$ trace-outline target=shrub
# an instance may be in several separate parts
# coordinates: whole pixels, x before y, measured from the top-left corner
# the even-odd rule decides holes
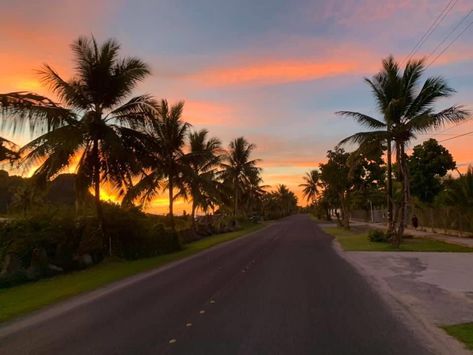
[[[104,210],[105,226],[107,234],[111,236],[113,252],[116,256],[128,259],[136,259],[142,257],[149,257],[171,252],[181,248],[178,242],[178,235],[174,235],[170,228],[162,224],[164,218],[145,214],[136,208],[124,209],[118,206],[108,204]]]
[[[77,217],[73,208],[57,208],[51,207],[36,211],[34,215],[8,221],[0,224],[0,287],[6,287],[23,282],[83,268],[99,262],[107,255],[108,240],[104,240],[104,234],[100,232],[98,221],[93,210],[84,211],[82,217]],[[179,234],[185,235],[184,231],[175,233],[163,225],[163,217],[159,217],[147,215],[136,209],[126,209],[110,204],[103,204],[104,220],[105,237],[111,236],[113,255],[121,258],[134,259],[159,255],[180,249]]]
[[[390,239],[388,234],[380,230],[371,230],[368,234],[368,239],[372,242],[388,242],[389,240]]]

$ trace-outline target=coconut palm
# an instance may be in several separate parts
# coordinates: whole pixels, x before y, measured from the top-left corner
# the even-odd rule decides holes
[[[240,199],[243,202],[240,204],[243,211],[247,214],[253,214],[261,210],[263,206],[262,198],[265,193],[265,189],[270,187],[267,185],[263,185],[263,181],[260,169],[252,169],[247,178],[244,182],[242,186],[241,192]]]
[[[303,188],[303,194],[307,201],[308,202],[314,203],[319,192],[320,180],[320,173],[319,171],[314,169],[309,172],[307,172],[303,178],[304,182],[304,183],[300,184],[299,186]]]
[[[256,147],[254,144],[250,144],[244,137],[238,137],[229,144],[228,152],[224,156],[221,165],[223,169],[220,176],[231,185],[233,194],[233,215],[236,219],[239,211],[239,200],[244,190],[244,187],[251,183],[251,180],[258,174],[261,169],[256,166],[259,160],[257,159],[250,159],[252,153]]]
[[[3,161],[8,160],[11,162],[19,158],[18,149],[17,145],[10,141],[4,138],[0,137],[0,163]]]
[[[220,139],[213,137],[208,139],[208,131],[205,129],[188,133],[190,151],[185,155],[184,160],[188,170],[184,177],[185,182],[192,199],[192,206],[191,215],[193,229],[195,226],[195,213],[197,208],[207,209],[216,202],[216,194],[218,182],[216,180],[216,168],[220,162],[221,144]]]
[[[142,201],[149,201],[157,195],[162,189],[168,190],[169,202],[169,217],[171,228],[175,230],[174,214],[173,207],[174,201],[179,194],[183,194],[185,190],[184,185],[184,176],[186,172],[184,147],[186,142],[187,135],[190,125],[182,120],[182,116],[184,103],[180,102],[170,107],[167,100],[162,100],[157,107],[155,118],[151,121],[151,126],[147,133],[148,137],[146,141],[147,153],[143,155],[142,161],[144,168],[141,179],[136,185],[129,189],[129,190],[123,201],[132,201],[139,197]]]
[[[409,181],[406,156],[405,150],[410,141],[416,138],[416,134],[428,132],[449,123],[455,123],[467,119],[468,113],[460,106],[455,105],[436,112],[434,107],[439,99],[451,96],[454,92],[442,77],[430,77],[421,85],[420,81],[425,69],[424,60],[412,60],[407,63],[402,73],[394,59],[390,57],[383,61],[384,72],[379,73],[373,82],[372,88],[375,93],[379,108],[383,113],[384,122],[371,117],[352,112],[340,112],[341,115],[353,117],[366,126],[376,129],[375,131],[358,133],[344,140],[363,143],[375,140],[388,140],[388,147],[391,140],[395,143],[398,169],[398,177],[402,184],[402,201],[400,205],[399,217],[396,235],[392,242],[398,247],[403,235],[407,216],[406,211],[409,198]]]
[[[392,158],[392,127],[394,122],[399,121],[398,99],[401,95],[400,91],[401,85],[399,81],[399,67],[391,56],[382,61],[382,70],[371,78],[365,78],[365,81],[369,86],[374,95],[381,118],[379,119],[370,116],[359,112],[345,111],[340,111],[336,114],[354,119],[363,126],[370,129],[370,131],[360,132],[341,140],[340,144],[351,143],[355,143],[359,144],[358,153],[368,153],[374,149],[375,150],[380,146],[385,145],[387,158],[386,167],[386,187],[387,199],[388,233],[392,232],[394,228],[393,211]]]
[[[292,191],[290,191],[286,185],[282,184],[281,184],[277,186],[276,194],[280,202],[280,208],[282,208],[284,215],[288,215],[294,212],[297,208],[297,199],[295,195]]]
[[[155,109],[155,103],[151,97],[145,95],[128,98],[136,85],[150,73],[149,67],[139,59],[134,57],[119,58],[120,45],[115,40],[108,40],[99,46],[94,38],[81,37],[71,45],[74,56],[74,76],[66,82],[50,65],[44,65],[40,72],[43,83],[49,87],[59,102],[54,101],[44,96],[28,92],[15,92],[0,95],[0,105],[3,112],[1,128],[17,133],[27,128],[31,134],[37,137],[21,149],[22,162],[26,167],[39,165],[33,175],[37,181],[48,181],[71,164],[78,157],[77,168],[77,185],[81,191],[93,186],[95,193],[95,203],[100,229],[104,234],[104,221],[100,198],[101,183],[107,182],[121,191],[131,182],[131,175],[137,171],[139,166],[137,158],[143,150],[140,130],[147,125]],[[109,251],[111,254],[111,240],[109,240]]]

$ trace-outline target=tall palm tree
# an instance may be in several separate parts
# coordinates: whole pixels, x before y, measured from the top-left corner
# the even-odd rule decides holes
[[[319,171],[314,169],[309,172],[307,172],[303,178],[304,182],[304,183],[300,184],[299,186],[303,188],[303,193],[304,197],[306,197],[307,202],[311,202],[314,203],[319,192],[320,180],[320,173]]]
[[[233,215],[235,219],[238,215],[239,205],[239,200],[245,185],[251,182],[250,179],[252,179],[261,169],[255,165],[260,161],[257,159],[250,159],[252,153],[256,147],[254,144],[250,144],[244,137],[240,137],[233,140],[229,145],[228,152],[224,155],[222,165],[223,170],[221,173],[222,178],[231,184],[233,192]]]
[[[376,97],[378,105],[384,116],[384,122],[362,114],[351,112],[340,112],[339,114],[357,119],[361,124],[378,130],[367,132],[362,132],[347,138],[343,142],[350,141],[362,144],[383,139],[391,146],[391,141],[395,143],[398,169],[398,177],[402,185],[402,201],[400,205],[397,232],[393,240],[394,245],[398,246],[403,235],[407,216],[406,211],[409,198],[409,181],[405,148],[408,144],[417,134],[428,132],[445,124],[458,122],[467,119],[468,113],[460,106],[455,105],[439,111],[435,111],[435,105],[439,99],[451,96],[454,92],[442,77],[430,77],[421,85],[420,81],[425,69],[425,60],[412,60],[407,63],[402,74],[398,64],[391,56],[383,61],[384,70],[375,77],[371,85]],[[388,165],[390,159],[388,151]],[[392,190],[392,183],[388,186]]]
[[[17,145],[14,143],[4,138],[0,137],[0,163],[3,161],[8,160],[11,162],[19,158],[18,149]]]
[[[60,102],[56,102],[44,96],[28,92],[15,92],[0,95],[0,105],[3,112],[1,127],[17,133],[29,128],[31,134],[37,137],[21,149],[22,163],[29,167],[40,164],[33,174],[37,180],[50,180],[71,164],[76,155],[80,157],[76,168],[78,189],[84,190],[94,186],[96,210],[99,222],[99,228],[104,234],[104,221],[100,198],[100,191],[102,182],[108,182],[118,189],[124,189],[131,181],[131,175],[137,171],[139,166],[137,157],[144,149],[142,144],[140,131],[146,126],[155,110],[155,101],[147,95],[137,96],[127,100],[136,85],[150,74],[149,66],[136,57],[119,58],[120,45],[115,40],[108,40],[99,46],[94,38],[81,37],[71,45],[74,56],[74,76],[66,82],[50,65],[44,65],[40,72],[43,83],[49,87]],[[111,240],[109,239],[109,253],[111,253]]]
[[[189,133],[189,146],[190,150],[184,158],[185,164],[188,168],[187,174],[185,174],[184,179],[192,199],[192,206],[191,215],[193,229],[195,226],[195,215],[196,209],[200,207],[206,209],[212,202],[216,202],[217,181],[216,180],[216,168],[220,162],[221,144],[220,139],[213,137],[208,139],[208,132],[205,128],[201,130]]]
[[[142,162],[144,166],[141,179],[136,185],[130,188],[123,201],[132,201],[138,197],[145,201],[149,201],[159,193],[161,189],[168,190],[169,202],[169,215],[171,227],[175,231],[175,226],[173,206],[176,196],[174,192],[183,193],[184,189],[185,159],[185,155],[184,148],[190,124],[182,120],[184,102],[180,102],[170,107],[167,100],[162,100],[157,107],[157,116],[152,120],[150,129],[148,130],[147,151]]]
[[[388,226],[388,233],[392,233],[394,229],[392,167],[392,131],[393,123],[399,120],[400,111],[398,107],[399,99],[401,95],[401,84],[399,81],[399,67],[392,56],[382,60],[382,70],[371,78],[364,79],[369,86],[375,98],[379,113],[381,114],[381,118],[377,119],[365,114],[359,112],[345,111],[340,111],[336,114],[346,117],[349,117],[354,119],[363,126],[369,128],[371,131],[360,132],[341,140],[340,144],[345,144],[350,142],[359,144],[358,152],[362,153],[366,153],[380,146],[385,145],[387,158],[386,167],[386,183]]]

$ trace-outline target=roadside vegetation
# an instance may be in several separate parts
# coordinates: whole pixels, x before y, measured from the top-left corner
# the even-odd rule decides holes
[[[170,103],[165,99],[157,99],[150,95],[135,94],[133,89],[150,75],[149,66],[137,57],[120,57],[120,46],[114,39],[99,43],[92,37],[80,37],[71,46],[74,55],[73,76],[66,81],[52,66],[44,65],[39,72],[40,78],[51,94],[51,98],[36,93],[23,91],[0,94],[0,135],[12,137],[31,135],[31,141],[21,147],[0,137],[0,161],[5,167],[33,173],[30,177],[12,176],[5,170],[0,170],[0,247],[0,289],[52,276],[51,284],[59,280],[55,276],[84,269],[104,262],[109,258],[127,260],[158,257],[175,252],[189,253],[188,243],[218,234],[242,231],[247,224],[286,216],[298,210],[296,196],[283,185],[272,187],[262,185],[260,160],[253,157],[256,146],[242,137],[235,138],[226,146],[216,137],[212,137],[206,129],[194,130],[184,118],[185,102]],[[163,194],[168,195],[168,216],[158,216],[145,213],[150,202]],[[179,198],[189,201],[192,206],[191,215],[176,216],[174,203]],[[102,201],[105,186],[113,191],[115,203]],[[114,278],[98,276],[97,285]],[[115,264],[123,268],[138,264]]]
[[[436,240],[423,238],[405,238],[402,244],[398,247],[393,246],[389,239],[386,237],[384,232],[376,230],[359,229],[355,228],[348,230],[344,228],[333,226],[335,227],[323,227],[323,230],[328,234],[333,236],[340,244],[345,251],[394,251],[417,252],[473,252],[473,248],[444,242]]]
[[[473,350],[473,323],[465,323],[463,324],[451,325],[442,327],[448,334],[454,337],[460,341],[465,344],[468,350]]]
[[[350,218],[356,217],[369,221],[375,218],[374,213],[378,212],[378,221],[385,221],[387,225],[387,238],[395,248],[403,249],[402,244],[412,244],[411,240],[404,240],[406,226],[411,223],[413,216],[421,227],[439,228],[446,231],[473,232],[473,205],[473,167],[463,174],[458,171],[456,163],[448,150],[433,139],[429,139],[413,148],[412,154],[408,152],[409,144],[420,135],[434,131],[448,124],[458,124],[468,119],[471,114],[458,104],[438,110],[440,99],[452,96],[455,92],[442,77],[431,77],[424,79],[425,60],[409,60],[403,70],[392,56],[383,60],[381,70],[371,78],[364,79],[373,93],[378,112],[378,116],[370,116],[360,112],[346,111],[336,112],[339,116],[353,119],[367,129],[345,138],[332,150],[328,150],[326,162],[304,175],[303,192],[310,206],[306,210],[321,219],[336,219],[339,225],[346,229],[350,229]],[[344,146],[354,146],[354,150],[346,152]]]

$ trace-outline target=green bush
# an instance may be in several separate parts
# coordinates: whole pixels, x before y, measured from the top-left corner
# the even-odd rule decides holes
[[[84,268],[101,261],[108,254],[108,237],[111,236],[113,255],[121,258],[132,259],[154,256],[175,251],[181,248],[179,234],[185,235],[185,230],[175,233],[163,225],[163,217],[147,215],[136,209],[126,209],[110,204],[103,204],[105,234],[100,231],[98,221],[93,210],[84,211],[79,218],[73,208],[45,208],[27,217],[13,219],[0,225],[0,287],[5,287],[30,280],[34,280],[55,274]],[[184,225],[183,220],[180,225]]]
[[[383,231],[379,230],[372,230],[368,233],[368,237],[369,241],[374,242],[389,242],[390,239],[388,234]]]

